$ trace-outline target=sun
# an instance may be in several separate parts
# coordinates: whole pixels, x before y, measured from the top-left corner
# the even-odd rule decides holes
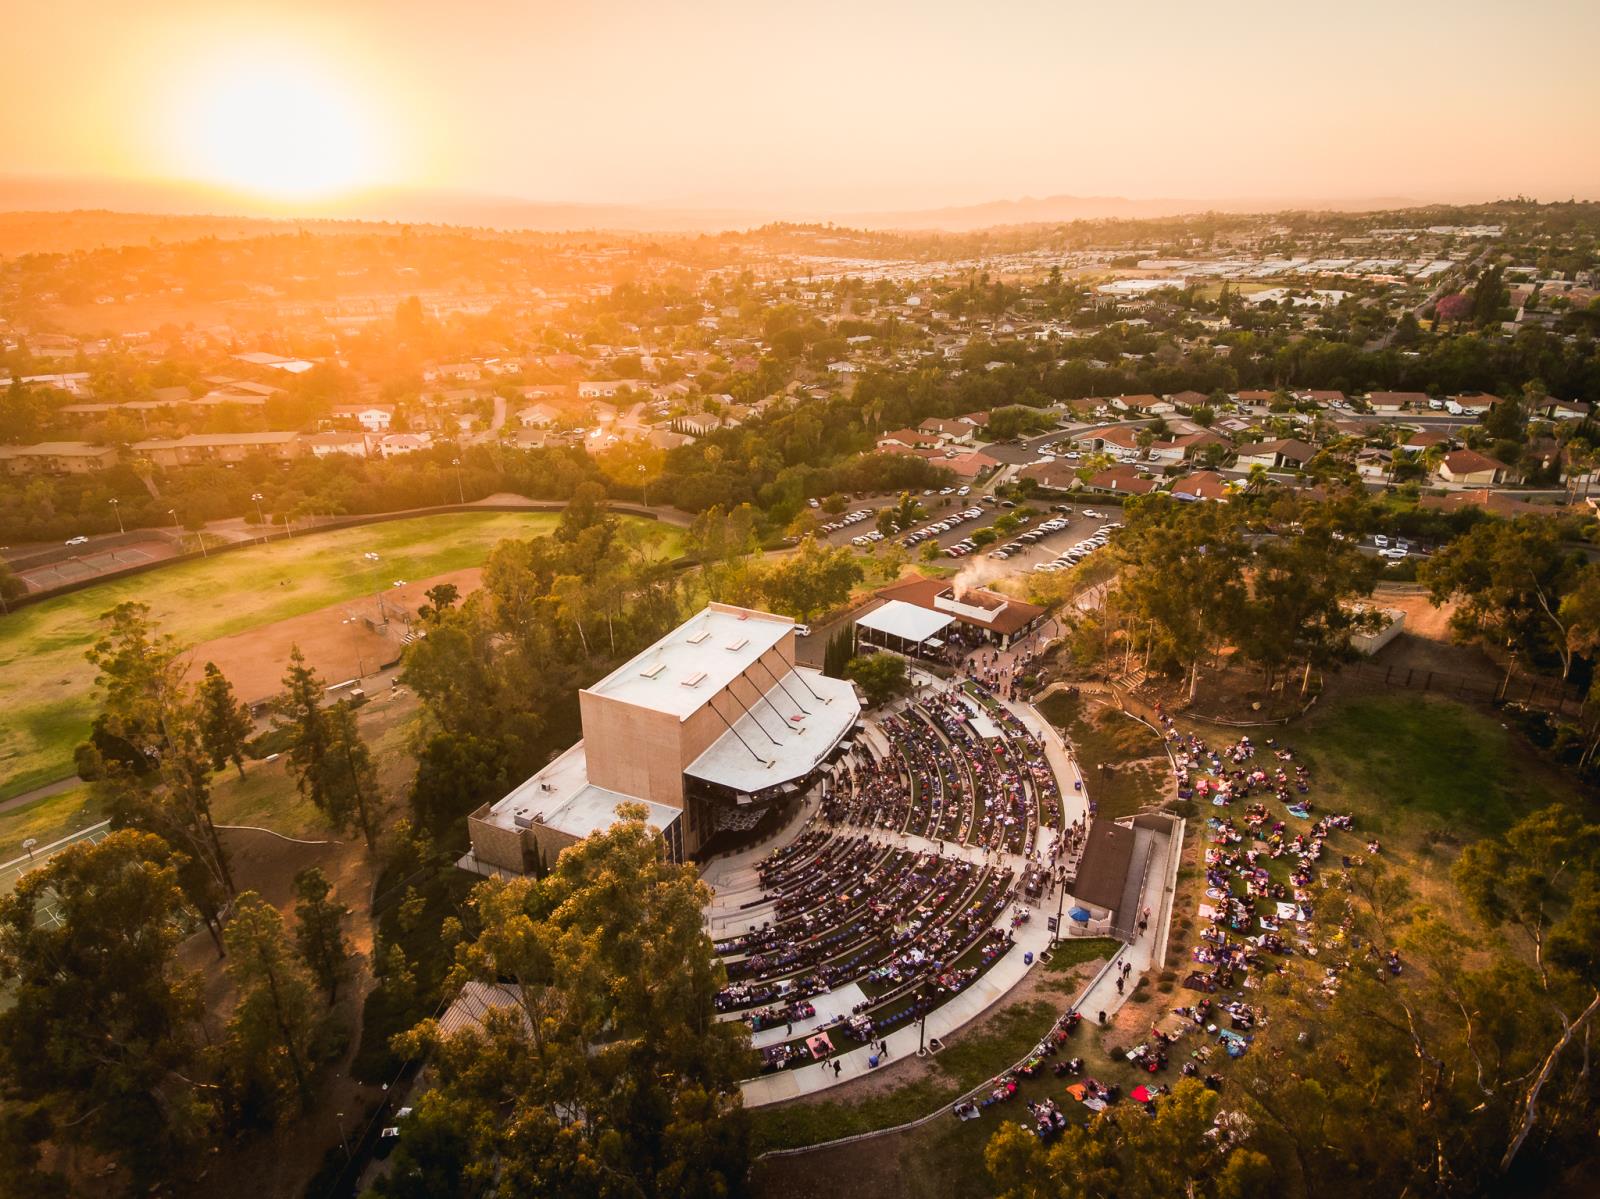
[[[305,64],[282,61],[262,61],[216,69],[187,93],[178,116],[178,139],[186,173],[208,182],[273,198],[290,199],[335,194],[375,182],[376,138],[356,99],[334,79]]]

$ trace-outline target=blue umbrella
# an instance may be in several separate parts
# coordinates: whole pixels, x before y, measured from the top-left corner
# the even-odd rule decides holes
[[[1087,923],[1091,917],[1091,913],[1087,909],[1077,906],[1068,911],[1068,915],[1071,920],[1081,923]]]

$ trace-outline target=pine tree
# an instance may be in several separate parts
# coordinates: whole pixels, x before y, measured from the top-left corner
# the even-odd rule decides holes
[[[275,706],[290,734],[289,767],[301,792],[320,810],[328,812],[325,764],[329,754],[330,736],[327,717],[322,704],[326,686],[314,670],[308,665],[296,644],[292,649],[289,666],[283,679],[284,691],[275,702]]]
[[[345,700],[326,710],[327,748],[322,770],[324,776],[321,788],[327,815],[342,829],[354,826],[360,829],[370,852],[376,852],[378,787],[376,768],[369,748],[360,736],[353,707]]]
[[[236,696],[230,683],[213,662],[207,662],[204,669],[204,678],[199,688],[199,715],[201,736],[214,770],[220,770],[231,760],[242,779],[244,775],[242,764],[244,746],[250,735],[253,725],[248,709]]]
[[[326,995],[330,1005],[334,1002],[339,985],[347,971],[350,948],[341,928],[349,910],[330,898],[332,887],[319,867],[307,867],[295,876],[294,889],[297,900],[296,944],[300,956]]]
[[[203,1062],[197,1032],[203,1011],[201,979],[177,964],[186,902],[178,877],[179,855],[157,835],[122,829],[99,842],[74,844],[23,876],[0,904],[0,981],[9,1000],[0,1016],[0,1071],[7,1100],[32,1105],[46,1126],[35,1131],[118,1161],[127,1174],[129,1193],[145,1193],[186,1173],[209,1130],[210,1098],[195,1083]],[[60,915],[54,922],[38,919],[47,904]],[[18,1179],[10,1175],[0,1185],[11,1195]]]
[[[237,990],[238,1000],[228,1026],[228,1055],[236,1077],[246,1085],[263,1089],[283,1116],[308,1107],[313,1095],[311,1076],[314,1043],[319,1023],[313,979],[294,951],[277,910],[252,891],[241,895],[225,935],[230,957],[227,973]]]

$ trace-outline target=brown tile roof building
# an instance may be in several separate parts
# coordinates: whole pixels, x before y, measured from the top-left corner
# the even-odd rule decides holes
[[[884,600],[898,600],[956,617],[959,622],[1008,638],[1027,629],[1045,615],[1045,609],[1004,595],[978,588],[969,589],[958,596],[953,585],[948,580],[917,578],[883,587],[876,594]]]

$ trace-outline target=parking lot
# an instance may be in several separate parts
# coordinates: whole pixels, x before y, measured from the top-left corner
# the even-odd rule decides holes
[[[858,500],[852,498],[843,512],[836,516],[816,511],[818,539],[832,545],[861,544],[855,540],[876,531],[877,513],[885,508],[894,508],[898,503],[900,495],[896,494],[870,495]],[[973,506],[979,494],[969,487],[967,496],[960,495],[958,487],[951,487],[945,492],[935,492],[931,496],[915,492],[914,496],[924,512],[913,527],[919,528],[934,522],[948,519],[962,508]],[[868,542],[876,542],[880,538],[872,537]]]
[[[1071,514],[1049,513],[1050,521],[1042,517],[1033,525],[1019,530],[1010,537],[981,552],[999,565],[1014,573],[1032,572],[1046,564],[1052,563],[1069,550],[1097,534],[1101,530],[1116,524],[1121,511],[1090,508],[1099,515],[1091,516],[1076,506]],[[1051,531],[1043,531],[1054,520],[1064,520],[1063,526]],[[1031,541],[1023,539],[1030,535],[1045,532]],[[1005,558],[993,558],[1000,553],[1006,554]]]

